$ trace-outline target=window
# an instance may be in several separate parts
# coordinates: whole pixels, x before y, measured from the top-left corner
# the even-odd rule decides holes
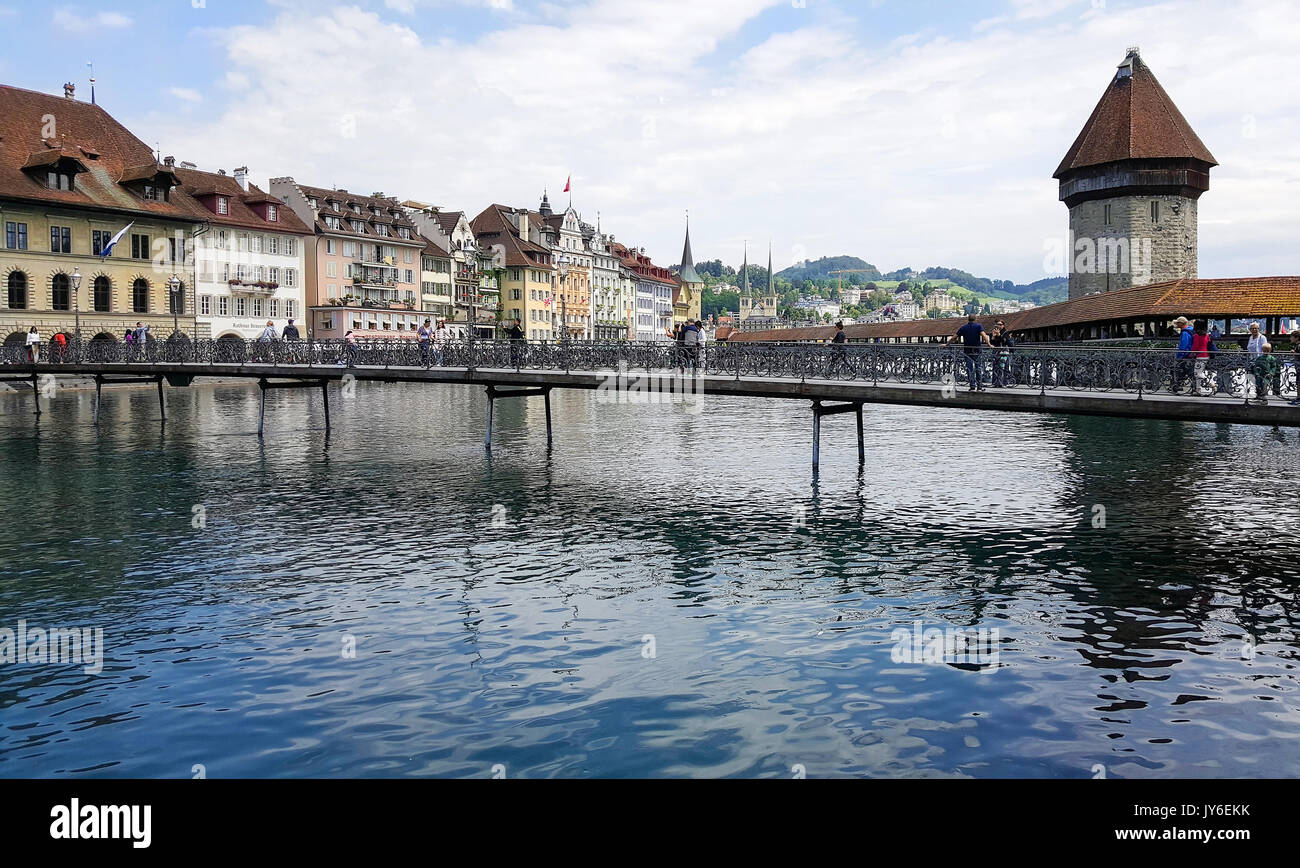
[[[268,236],[267,245],[267,252],[271,254],[279,254],[279,244],[280,240],[278,236]]]
[[[268,270],[269,281],[277,284],[280,282],[280,268],[276,267],[270,267]]]
[[[337,263],[333,262],[326,262],[326,276],[332,278],[338,276]]]
[[[279,303],[277,299],[270,299],[268,302],[268,315],[272,318],[277,318],[279,315]]]
[[[67,274],[59,273],[54,275],[52,282],[52,309],[58,311],[65,311],[70,310],[70,280]]]
[[[400,236],[404,239],[411,239],[411,232],[409,228],[405,227],[400,227],[398,231]]]
[[[264,267],[260,265],[254,267],[254,280],[260,282],[264,281]]]
[[[327,284],[327,298],[338,298],[338,289],[337,284]]]
[[[148,235],[140,234],[132,234],[132,258],[139,259],[150,259],[150,244]]]
[[[229,215],[229,201],[227,197],[223,196],[217,196],[217,215]]]
[[[263,240],[261,235],[255,235],[251,237],[251,244],[250,248],[251,252],[262,253]]]
[[[147,313],[149,308],[149,283],[143,278],[138,278],[133,282],[132,289],[132,308],[134,313]]]
[[[207,316],[211,314],[211,297],[206,295],[199,298],[199,310],[201,315]]]
[[[521,300],[521,290],[517,288],[511,290],[511,300]]]
[[[296,239],[292,238],[286,238],[285,240],[284,251],[286,255],[296,255]]]
[[[404,282],[409,284],[414,282],[414,274],[412,270],[408,269],[404,271]]]
[[[293,300],[285,300],[285,316],[292,319],[295,315],[294,311],[295,307]]]
[[[342,246],[343,256],[350,258],[356,256],[356,246],[355,242],[349,241],[344,241]]]
[[[92,306],[95,312],[109,312],[111,308],[111,282],[107,276],[100,275],[93,281]]]
[[[11,309],[25,309],[27,305],[27,292],[28,282],[26,272],[14,271],[8,275],[7,307]]]
[[[328,314],[323,314],[320,318],[319,325],[320,329],[329,330],[333,329],[333,316]]]
[[[219,316],[228,316],[229,312],[229,296],[219,296],[217,299],[218,303],[217,308]]]
[[[334,239],[326,239],[326,251],[327,255],[334,255],[336,251]]]
[[[288,287],[294,287],[296,284],[296,270],[291,268],[286,268],[284,271],[284,285]]]
[[[1112,206],[1106,203],[1103,207],[1103,221],[1104,225],[1112,225],[1112,214],[1111,210]]]
[[[6,247],[9,249],[27,249],[27,223],[6,222]]]
[[[111,235],[108,231],[92,230],[92,254],[97,256],[102,255],[104,248],[111,239]]]
[[[235,299],[235,315],[238,317],[246,316],[247,312],[247,299],[241,296],[237,296]]]
[[[362,222],[358,220],[350,220],[349,223],[353,231],[357,233],[364,234],[364,231]],[[381,230],[387,228],[381,226]],[[379,234],[387,234],[382,232]]]
[[[327,228],[338,231],[341,226],[340,220],[336,217],[330,216],[326,216],[325,221]],[[326,243],[332,245],[332,240]]]
[[[71,231],[69,227],[50,226],[51,252],[56,253],[71,253]]]
[[[254,298],[251,303],[252,315],[256,318],[261,318],[262,314],[263,306],[261,298]]]
[[[153,201],[168,201],[168,189],[146,184],[142,188],[142,198]]]
[[[278,208],[274,205],[268,205],[267,214],[267,220],[270,222],[278,222]]]
[[[216,245],[217,249],[225,249],[227,245],[227,234],[225,230],[218,230]]]
[[[72,190],[72,175],[68,173],[52,170],[47,173],[47,185],[50,190]]]
[[[380,223],[375,226],[376,234],[385,237],[390,237],[390,231],[388,225]],[[357,231],[361,231],[360,224],[354,221],[354,227]]]
[[[404,250],[404,254],[403,261],[408,264],[413,262],[412,250],[408,248]]]
[[[241,263],[236,264],[235,277],[237,281],[243,282],[246,276],[245,265]]]
[[[1161,202],[1153,200],[1151,203],[1151,222],[1155,224],[1159,223],[1161,218],[1160,203]]]

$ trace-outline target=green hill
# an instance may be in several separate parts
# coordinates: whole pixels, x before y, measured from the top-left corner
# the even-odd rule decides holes
[[[824,257],[815,261],[808,260],[777,272],[776,276],[792,282],[796,280],[833,280],[838,277],[848,280],[873,280],[881,277],[879,270],[873,265],[857,257],[851,256]],[[850,274],[835,275],[832,271],[852,270]]]

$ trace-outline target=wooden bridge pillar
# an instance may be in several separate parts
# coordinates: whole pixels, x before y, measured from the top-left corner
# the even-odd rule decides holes
[[[552,426],[550,392],[552,387],[548,386],[533,388],[519,388],[502,390],[492,385],[487,385],[486,390],[488,401],[487,423],[485,438],[485,451],[490,453],[495,400],[504,398],[517,397],[544,396],[548,449],[552,443]]]
[[[294,380],[282,382],[270,382],[264,377],[258,380],[260,399],[259,406],[258,435],[260,439],[263,435],[264,429],[266,391],[273,389],[317,388],[321,389],[324,402],[324,414],[326,431],[330,431],[330,422],[327,386],[329,380],[322,378],[315,378],[304,380]]]
[[[825,416],[851,412],[855,412],[859,465],[865,464],[865,454],[862,411],[863,402],[859,401],[828,405],[823,405],[820,400],[814,400],[812,405],[813,417],[813,446],[812,465],[814,469],[818,468],[820,455],[820,440],[821,418]]]

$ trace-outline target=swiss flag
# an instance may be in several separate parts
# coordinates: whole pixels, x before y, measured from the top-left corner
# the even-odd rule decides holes
[[[571,191],[571,174],[566,180],[566,184],[562,192],[566,192],[566,193]]]

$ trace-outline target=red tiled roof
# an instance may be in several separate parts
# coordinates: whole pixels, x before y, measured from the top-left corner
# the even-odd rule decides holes
[[[538,261],[538,256],[549,255],[550,251],[546,248],[521,238],[519,231],[505,214],[510,208],[497,204],[492,204],[471,221],[471,229],[482,246],[501,244],[505,251],[505,264],[509,267],[529,267],[551,270],[553,266]],[[529,211],[530,215],[530,223],[534,218]]]
[[[155,171],[167,171],[157,164],[153,150],[114,119],[102,107],[59,96],[0,85],[0,198],[116,211],[130,214],[200,221],[212,215],[181,191],[174,191],[169,201],[145,200],[120,183],[127,168],[156,167]],[[22,169],[44,151],[54,151],[69,159],[78,159],[87,171],[77,173],[72,190],[51,190]],[[48,142],[41,135],[48,125],[47,115],[55,118],[57,138]]]
[[[1138,54],[1130,54],[1124,64],[1131,63],[1132,75],[1118,76],[1112,80],[1080,133],[1052,177],[1059,178],[1068,171],[1098,164],[1130,159],[1191,158],[1216,166],[1216,161]]]
[[[307,198],[317,200],[316,227],[319,231],[365,238],[368,242],[400,245],[413,243],[422,245],[425,239],[420,235],[412,220],[402,210],[399,204],[391,198],[380,198],[355,194],[341,190],[334,190],[298,184],[298,187]],[[406,239],[396,234],[382,236],[372,231],[358,232],[352,229],[349,220],[358,220],[369,227],[380,224],[410,229],[411,238]],[[331,229],[325,222],[325,217],[337,217],[340,223],[340,229]],[[325,204],[336,200],[342,207],[337,212]],[[359,212],[351,210],[352,203],[361,207]],[[377,215],[372,213],[371,208],[379,208],[381,213]],[[399,216],[390,215],[390,210],[399,211]]]
[[[215,225],[224,225],[300,234],[312,234],[313,230],[298,217],[296,213],[279,199],[266,193],[251,182],[248,191],[244,191],[232,176],[200,171],[196,169],[176,168],[171,170],[177,177],[183,191],[196,199],[219,195],[228,197],[229,215],[219,215],[205,206],[209,220]],[[277,205],[277,221],[272,223],[264,219],[249,206],[262,203]]]

